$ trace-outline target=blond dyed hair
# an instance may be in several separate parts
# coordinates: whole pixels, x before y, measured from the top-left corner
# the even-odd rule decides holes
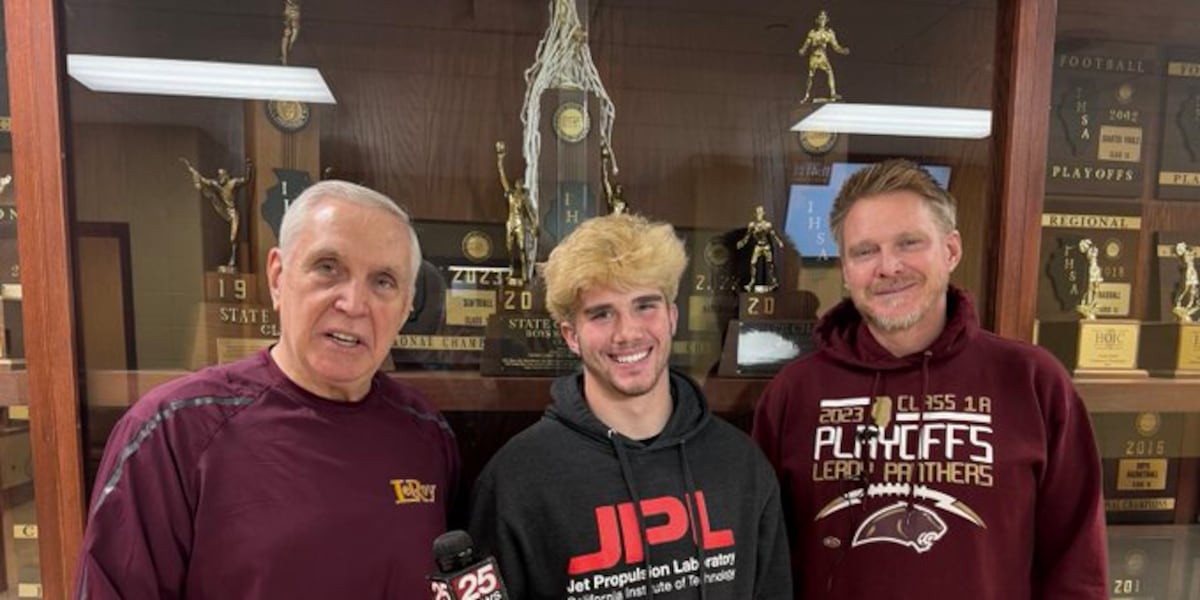
[[[847,178],[834,202],[830,212],[830,225],[835,241],[840,245],[842,241],[843,226],[847,214],[858,200],[883,194],[900,191],[908,191],[920,196],[929,209],[942,234],[948,234],[956,230],[956,200],[946,189],[942,188],[927,170],[906,159],[890,159],[863,168]]]
[[[650,221],[641,216],[628,214],[611,214],[590,219],[581,224],[552,251],[541,271],[545,282],[547,307],[555,322],[572,321],[579,306],[579,297],[583,291],[597,287],[604,287],[624,292],[639,288],[660,289],[668,303],[675,303],[681,278],[688,261],[684,245],[670,224]]]

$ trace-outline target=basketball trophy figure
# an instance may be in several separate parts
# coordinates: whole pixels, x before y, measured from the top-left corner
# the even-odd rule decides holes
[[[623,189],[621,184],[613,184],[612,180],[618,171],[613,165],[611,151],[606,143],[601,146],[601,173],[603,188],[610,214],[623,214],[628,212],[629,208],[623,197]]]
[[[749,280],[744,287],[745,291],[762,292],[768,292],[778,288],[778,280],[776,275],[773,254],[772,242],[782,249],[784,243],[775,232],[772,223],[765,219],[763,206],[759,205],[755,209],[755,218],[748,224],[745,236],[737,242],[736,247],[740,250],[753,238],[754,244],[750,265],[751,274]],[[765,262],[764,269],[765,277],[759,278],[759,262]]]
[[[1083,238],[1078,244],[1079,249],[1088,259],[1088,271],[1087,284],[1076,310],[1084,318],[1090,320],[1097,318],[1100,286],[1104,281],[1101,268],[1098,262],[1099,249],[1089,238]]]
[[[294,44],[300,33],[300,26],[301,10],[299,0],[285,0],[283,15],[283,29],[281,38],[280,53],[281,64],[285,66],[288,65],[289,57]]]
[[[530,236],[537,236],[538,220],[529,201],[528,190],[522,177],[510,184],[504,169],[504,159],[506,155],[506,144],[502,141],[496,141],[497,167],[507,204],[506,237],[506,246],[509,256],[510,274],[508,280],[508,285],[521,286],[532,279],[532,267],[527,246]]]
[[[1184,275],[1180,285],[1180,290],[1175,300],[1173,311],[1179,323],[1193,323],[1193,316],[1200,307],[1200,297],[1198,297],[1198,287],[1200,283],[1195,264],[1196,250],[1185,242],[1178,242],[1175,247],[1175,254],[1181,261],[1183,267]]]
[[[227,169],[219,168],[215,178],[205,177],[197,171],[187,159],[179,157],[191,174],[194,187],[209,199],[214,209],[223,220],[229,223],[230,229],[229,233],[230,255],[226,264],[217,268],[220,273],[238,274],[237,259],[237,245],[240,222],[236,199],[238,189],[248,182],[253,177],[253,164],[248,158],[246,162],[246,174],[242,177],[231,177]]]
[[[808,75],[804,97],[801,101],[802,105],[810,102],[813,79],[817,71],[825,72],[830,96],[827,98],[817,98],[815,102],[835,102],[841,98],[836,89],[836,82],[834,72],[827,55],[827,48],[843,55],[849,54],[849,49],[839,44],[834,30],[828,27],[828,17],[826,11],[821,10],[816,17],[816,27],[809,31],[803,44],[797,52],[802,56],[811,50],[808,62]]]

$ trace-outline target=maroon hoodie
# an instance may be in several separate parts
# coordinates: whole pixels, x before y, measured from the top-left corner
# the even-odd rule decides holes
[[[946,328],[926,351],[895,358],[877,342],[849,299],[834,307],[817,326],[818,351],[786,366],[772,382],[757,405],[753,434],[780,476],[798,599],[908,598],[956,600],[1082,598],[1106,598],[1106,554],[1099,457],[1086,410],[1063,367],[1045,350],[981,330],[970,297],[953,287],[948,293]]]
[[[289,380],[265,351],[248,359],[199,371],[153,390],[124,415],[111,433],[93,493],[79,570],[78,599],[271,599],[334,598],[411,600],[430,597],[424,576],[433,570],[432,540],[444,531],[460,464],[454,438],[443,418],[418,393],[378,373],[367,396],[355,403],[335,402],[312,395]]]

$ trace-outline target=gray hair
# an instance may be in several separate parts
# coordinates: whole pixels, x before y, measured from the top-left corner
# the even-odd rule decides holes
[[[279,247],[282,254],[286,255],[293,240],[312,212],[325,199],[339,199],[359,206],[383,210],[395,216],[407,228],[410,245],[410,261],[409,286],[410,292],[415,290],[416,281],[422,262],[420,243],[408,212],[399,206],[388,196],[366,187],[341,180],[323,180],[305,189],[286,209],[280,228]]]

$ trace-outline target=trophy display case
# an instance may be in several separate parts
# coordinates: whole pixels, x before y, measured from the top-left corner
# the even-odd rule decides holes
[[[505,440],[547,406],[551,378],[580,369],[546,309],[536,266],[583,219],[615,212],[631,212],[674,225],[690,256],[676,303],[681,314],[670,363],[700,381],[714,410],[748,430],[755,400],[768,379],[786,362],[813,350],[812,332],[819,316],[843,298],[838,254],[828,227],[828,203],[849,171],[886,156],[906,156],[929,166],[961,200],[960,225],[969,244],[954,282],[982,297],[990,296],[991,149],[987,139],[796,133],[795,122],[826,104],[843,102],[991,106],[992,80],[974,75],[993,63],[995,9],[956,12],[932,52],[912,53],[901,70],[883,67],[897,34],[881,29],[868,9],[798,10],[781,2],[770,17],[748,11],[731,19],[697,7],[657,9],[573,0],[492,3],[462,13],[443,3],[410,0],[385,7],[299,5],[300,34],[281,38],[282,2],[207,5],[203,19],[185,19],[177,11],[85,5],[65,19],[67,55],[144,56],[189,60],[214,59],[212,31],[225,31],[219,58],[259,66],[282,66],[281,39],[288,39],[287,66],[314,69],[328,86],[333,102],[133,94],[92,89],[81,71],[67,77],[73,222],[125,225],[129,252],[115,254],[111,276],[126,286],[90,287],[78,296],[84,334],[85,473],[89,486],[111,424],[147,389],[186,372],[259,352],[277,339],[279,326],[265,276],[265,251],[275,244],[287,203],[313,182],[333,177],[363,184],[387,194],[410,213],[423,250],[412,315],[398,335],[385,369],[419,388],[478,440],[463,453],[468,481]],[[943,12],[912,2],[894,15],[913,31],[941,21]],[[928,84],[938,80],[968,82],[952,89]],[[147,18],[162,35],[140,34]],[[810,58],[827,51],[825,64]]]
[[[1075,373],[1077,388],[1090,410],[1103,462],[1106,515],[1110,524],[1109,566],[1112,598],[1197,598],[1197,507],[1200,494],[1200,388],[1195,380],[1200,335],[1193,322],[1197,310],[1195,258],[1200,228],[1200,153],[1200,59],[1194,37],[1173,24],[1197,24],[1200,12],[1176,2],[1152,2],[1139,6],[1110,4],[1099,10],[1086,2],[1058,2],[1050,81],[1045,191],[1040,220],[1035,339]]]
[[[607,3],[590,0],[309,4],[295,1],[113,4],[10,0],[8,33],[30,42],[11,60],[32,83],[21,101],[30,119],[54,119],[33,101],[53,89],[64,121],[39,121],[25,168],[0,195],[0,321],[0,435],[24,436],[55,483],[48,513],[32,519],[32,481],[20,481],[0,492],[6,511],[0,598],[65,595],[81,528],[61,507],[86,504],[109,430],[145,392],[191,371],[260,352],[280,335],[265,268],[287,207],[309,184],[329,178],[360,183],[386,194],[410,213],[423,251],[411,313],[384,365],[390,376],[416,386],[444,412],[459,436],[468,486],[496,448],[542,415],[553,377],[580,369],[544,308],[536,265],[581,221],[612,212],[631,212],[672,224],[688,248],[670,364],[699,380],[714,412],[748,431],[756,401],[779,366],[811,350],[814,323],[844,296],[839,253],[827,216],[842,181],[861,165],[895,156],[920,163],[956,196],[964,256],[951,281],[975,296],[984,328],[1057,347],[1097,425],[1112,501],[1112,537],[1125,543],[1113,569],[1113,596],[1200,597],[1192,528],[1200,495],[1200,416],[1190,318],[1198,301],[1188,272],[1200,239],[1200,58],[1194,38],[1200,11],[1178,0],[1152,0],[1149,8],[1071,1],[847,4]],[[320,77],[329,97],[305,100],[281,90],[166,94],[98,89],[80,70],[86,57],[139,57],[306,70]],[[798,122],[834,104],[883,104],[991,109],[991,133],[977,139],[792,129]],[[24,174],[38,178],[35,222],[21,226],[41,238],[21,251],[42,260],[31,274],[16,267],[16,208],[4,213]],[[28,434],[30,396],[45,405],[46,442]],[[39,523],[54,552],[42,552],[46,579],[24,559],[37,554]],[[66,63],[60,80],[37,65]],[[58,28],[48,39],[26,22]]]

